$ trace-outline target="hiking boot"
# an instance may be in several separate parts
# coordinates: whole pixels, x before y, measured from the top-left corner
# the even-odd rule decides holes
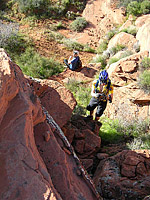
[[[89,115],[85,118],[93,120],[93,116]]]

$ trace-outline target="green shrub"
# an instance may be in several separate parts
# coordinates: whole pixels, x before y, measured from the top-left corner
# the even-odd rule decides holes
[[[69,39],[66,39],[66,38],[61,41],[64,45],[65,45],[67,49],[72,50],[77,49],[75,50],[82,51],[84,49],[84,45],[81,44],[73,40]]]
[[[23,52],[24,52],[27,47],[27,46],[32,45],[31,41],[26,40],[22,34],[19,34],[19,28],[18,24],[13,23],[9,23],[5,24],[1,22],[0,23],[0,48],[3,48],[8,52],[12,59],[13,59],[15,55],[20,54]]]
[[[110,65],[118,61],[120,59],[118,58],[112,57],[114,58],[110,58],[108,62],[109,64]]]
[[[116,54],[118,52],[124,49],[125,47],[125,45],[120,44],[116,44],[118,45],[112,47],[112,48],[109,49],[110,53],[111,56]]]
[[[144,14],[149,14],[150,12],[150,1],[148,0],[146,0],[142,2],[141,5],[141,13]]]
[[[132,2],[128,4],[127,8],[127,12],[129,16],[130,14],[136,16],[142,15],[141,14],[141,8],[140,3],[136,1],[132,1]]]
[[[81,17],[77,17],[76,20],[73,21],[70,25],[71,30],[79,32],[83,31],[86,27],[88,23],[85,18]]]
[[[97,52],[94,50],[94,49],[87,45],[85,45],[83,49],[84,52],[95,53]]]
[[[126,51],[118,58],[121,59],[127,57],[133,54],[133,52],[131,51]]]
[[[122,30],[121,31],[121,32],[125,32],[134,36],[136,36],[137,31],[135,26],[131,26]]]
[[[96,52],[100,54],[103,53],[103,50],[104,52],[107,48],[108,44],[108,40],[103,40],[100,44],[96,51],[98,51]]]
[[[97,55],[94,59],[93,57],[93,62],[97,63],[101,63],[101,69],[104,69],[106,67],[107,63],[105,57],[101,55]]]
[[[103,117],[101,118],[102,126],[100,130],[99,134],[102,140],[102,143],[103,145],[108,144],[118,143],[123,141],[124,139],[124,134],[122,132],[118,132],[116,128],[118,125],[119,127],[119,121],[117,120],[111,120],[105,117]]]
[[[117,30],[116,29],[112,29],[114,30],[110,30],[106,35],[106,37],[109,41],[117,32]]]
[[[146,57],[144,58],[143,59],[141,63],[142,68],[145,69],[150,69],[150,58]]]
[[[100,135],[102,139],[102,144],[114,143],[123,142],[121,141],[131,140],[131,138],[134,138],[135,142],[139,137],[142,142],[143,140],[143,144],[146,145],[149,143],[149,148],[150,146],[150,142],[148,142],[148,139],[150,139],[150,135],[147,134],[147,133],[149,122],[148,120],[144,120],[135,118],[129,119],[123,118],[121,115],[121,118],[113,120],[103,117],[101,119],[102,124],[103,124],[100,130]],[[129,147],[129,144],[128,145]]]
[[[141,88],[149,93],[150,93],[150,71],[145,70],[144,72],[140,74],[139,81],[139,85]]]
[[[75,114],[86,115],[87,112],[86,107],[88,104],[90,100],[91,96],[91,89],[88,85],[88,88],[85,83],[80,81],[76,81],[75,79],[70,79],[70,80],[66,85],[67,88],[72,92],[74,96],[77,101],[77,104],[73,112]]]
[[[150,149],[150,135],[146,134],[144,136],[144,133],[142,137],[134,138],[131,142],[127,143],[127,145],[128,149],[132,150],[143,149]]]
[[[55,74],[57,74],[63,71],[63,66],[59,63],[55,61],[51,57],[50,59],[43,57],[37,53],[35,51],[33,48],[27,48],[25,52],[20,56],[16,56],[15,59],[16,62],[21,68],[25,75],[32,76],[32,77],[45,79],[50,77]]]
[[[45,0],[25,0],[27,1],[23,0],[16,0],[17,4],[18,3],[20,11],[23,13],[28,14],[34,15],[35,14],[39,15],[43,13],[44,13],[46,7],[47,9],[48,7],[48,6],[50,2],[51,1]]]
[[[59,43],[63,43],[63,39],[65,39],[65,38],[61,33],[53,31],[47,30],[43,33],[46,34],[47,38],[47,40],[52,41],[57,41]]]

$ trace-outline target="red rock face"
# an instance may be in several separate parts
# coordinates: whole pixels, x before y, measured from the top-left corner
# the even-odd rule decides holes
[[[114,118],[129,120],[135,118],[141,119],[145,119],[149,118],[149,113],[150,95],[145,93],[144,91],[139,88],[138,84],[139,70],[140,64],[142,60],[144,57],[148,57],[148,53],[149,52],[145,51],[143,52],[137,53],[122,59],[115,63],[110,66],[108,70],[109,76],[114,86],[114,95],[112,104],[108,104],[106,109],[105,112],[109,117]]]
[[[60,129],[58,125],[47,118],[48,112],[42,109],[40,101],[26,78],[23,75],[19,67],[12,63],[10,59],[4,51],[0,48],[0,130],[0,199],[17,200],[38,199],[38,200],[85,199],[99,199],[99,197],[95,190],[93,183],[87,176],[80,164],[72,149],[68,149],[69,145],[62,132],[58,131]],[[36,138],[36,145],[35,142],[34,134]]]
[[[149,180],[150,182],[150,158],[148,157],[143,153],[137,153],[133,151],[129,151],[127,150],[120,153],[119,153],[114,156],[105,159],[101,161],[98,167],[94,176],[94,183],[95,183],[98,190],[102,196],[103,197],[107,199],[111,198],[112,199],[130,199],[128,200],[137,199],[143,199],[145,196],[149,195],[150,187]]]

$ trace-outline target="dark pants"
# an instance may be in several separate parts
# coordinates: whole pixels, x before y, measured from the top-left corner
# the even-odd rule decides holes
[[[66,59],[64,59],[64,62],[69,69],[70,67],[69,63],[68,65],[68,60]]]
[[[96,115],[98,117],[100,117],[103,113],[106,108],[107,104],[107,101],[101,101],[94,97],[92,97],[88,106],[87,107],[88,112],[89,111],[93,111],[97,106]]]

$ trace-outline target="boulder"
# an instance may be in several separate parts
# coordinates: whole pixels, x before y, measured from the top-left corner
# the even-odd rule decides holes
[[[33,88],[35,92],[38,96],[40,99],[43,106],[47,109],[50,114],[54,119],[60,127],[62,127],[70,120],[72,113],[72,112],[76,105],[76,101],[74,97],[73,98],[73,94],[60,83],[56,81],[52,80],[45,80],[33,79],[29,79],[30,84]]]
[[[97,189],[103,198],[108,199],[122,199],[126,198],[130,200],[135,199],[143,199],[145,196],[149,195],[150,187],[149,180],[150,182],[150,158],[147,158],[143,152],[139,154],[133,151],[127,150],[125,150],[113,156],[108,158],[104,160],[100,161],[100,162],[97,168],[93,179]]]
[[[130,50],[132,50],[134,45],[137,41],[133,35],[123,32],[121,32],[117,34],[113,37],[111,39],[108,44],[108,49],[110,49],[118,44],[124,45],[126,47]]]
[[[137,83],[138,82],[139,70],[139,66],[143,58],[148,56],[148,52],[146,50],[145,52],[141,52],[130,56],[120,60],[117,62],[111,65],[110,66],[108,70],[109,76],[114,86],[114,95],[112,104],[108,104],[106,110],[105,109],[105,114],[111,118],[115,118],[122,119],[130,121],[130,119],[147,119],[149,116],[150,110],[149,106],[150,102],[150,95],[145,93],[144,91],[140,89]]]
[[[150,23],[148,20],[147,22],[143,24],[144,25],[140,27],[137,33],[136,38],[139,42],[140,46],[140,50],[141,52],[144,51],[149,51],[150,53],[150,44],[149,46],[150,42],[150,34],[149,36],[150,28]],[[149,18],[150,20],[150,15]]]

